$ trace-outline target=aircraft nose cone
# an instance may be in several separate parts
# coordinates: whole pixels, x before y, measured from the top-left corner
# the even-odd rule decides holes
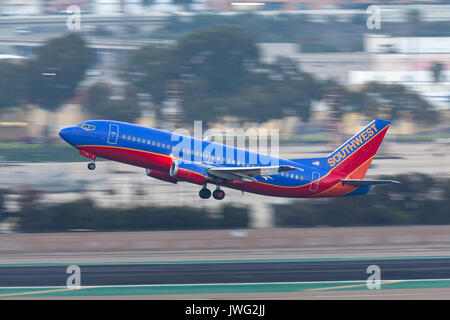
[[[77,128],[72,127],[68,127],[61,130],[59,132],[60,137],[68,143],[72,145],[74,145],[77,135]]]
[[[67,128],[65,128],[59,131],[59,133],[60,137],[66,141],[67,141],[67,137],[68,133],[67,130],[68,132]]]

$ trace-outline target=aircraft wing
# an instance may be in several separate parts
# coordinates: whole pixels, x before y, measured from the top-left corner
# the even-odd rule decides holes
[[[249,167],[208,167],[207,170],[208,174],[224,179],[229,180],[238,180],[242,181],[247,182],[255,181],[254,177],[259,176],[264,177],[267,181],[269,175],[276,174],[276,173],[296,169],[295,167],[284,165],[278,166],[271,166]]]
[[[399,181],[389,180],[367,180],[347,179],[342,179],[341,181],[344,185],[347,184],[358,187],[363,186],[377,185],[384,184],[400,184],[400,182]]]

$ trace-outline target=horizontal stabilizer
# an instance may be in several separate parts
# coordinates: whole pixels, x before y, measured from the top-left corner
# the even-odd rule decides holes
[[[344,184],[343,185],[347,184],[352,185],[357,187],[366,186],[376,185],[387,184],[400,184],[400,182],[399,181],[389,180],[368,180],[348,179],[343,179],[340,181]]]

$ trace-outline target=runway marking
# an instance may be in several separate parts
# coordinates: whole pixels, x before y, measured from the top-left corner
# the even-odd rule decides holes
[[[49,296],[90,296],[133,295],[148,295],[195,294],[232,293],[287,292],[314,292],[319,293],[320,291],[329,292],[334,289],[344,289],[358,288],[363,291],[367,281],[361,280],[359,281],[329,281],[307,282],[279,282],[257,283],[219,283],[197,284],[161,284],[139,285],[106,285],[81,287],[81,289],[88,289],[90,290],[71,289],[62,286],[44,287],[0,287],[0,290],[6,290],[11,292],[0,294],[0,298],[16,297],[33,295],[38,296],[42,295]],[[416,279],[412,280],[388,280],[382,281],[382,284],[389,284],[400,283],[400,286],[407,285],[404,289],[433,288],[450,288],[450,279]],[[387,290],[398,289],[396,285],[384,287]],[[16,289],[15,293],[10,291]],[[17,292],[19,288],[21,292]]]
[[[367,286],[367,283],[364,283],[360,284],[351,285],[339,286],[332,287],[318,288],[302,290],[298,290],[301,291],[322,291],[338,289],[343,289],[356,287],[360,287]],[[405,280],[398,280],[394,281],[390,281],[380,282],[380,285],[386,284],[397,283],[405,282]]]
[[[47,293],[60,292],[65,291],[80,290],[90,288],[92,287],[83,287],[79,288],[66,288],[62,289],[44,290],[37,291],[21,292],[4,294],[0,294],[0,297],[14,296],[27,295],[40,294]]]
[[[321,298],[336,298],[340,299],[347,298],[355,298],[368,297],[373,298],[385,296],[401,296],[399,297],[408,296],[415,296],[436,295],[442,295],[442,293],[440,292],[436,292],[414,293],[379,293],[378,291],[374,290],[373,291],[377,293],[375,294],[356,294],[358,295],[353,294],[349,295],[350,294],[341,294],[341,292],[337,295],[318,295],[314,296],[302,297],[302,299],[306,299],[310,298],[314,299]]]

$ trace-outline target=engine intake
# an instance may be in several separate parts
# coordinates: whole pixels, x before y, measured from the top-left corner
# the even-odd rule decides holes
[[[181,180],[203,185],[206,179],[207,172],[206,169],[198,165],[192,163],[186,162],[179,160],[174,160],[171,165],[169,172],[169,175],[177,180]]]

